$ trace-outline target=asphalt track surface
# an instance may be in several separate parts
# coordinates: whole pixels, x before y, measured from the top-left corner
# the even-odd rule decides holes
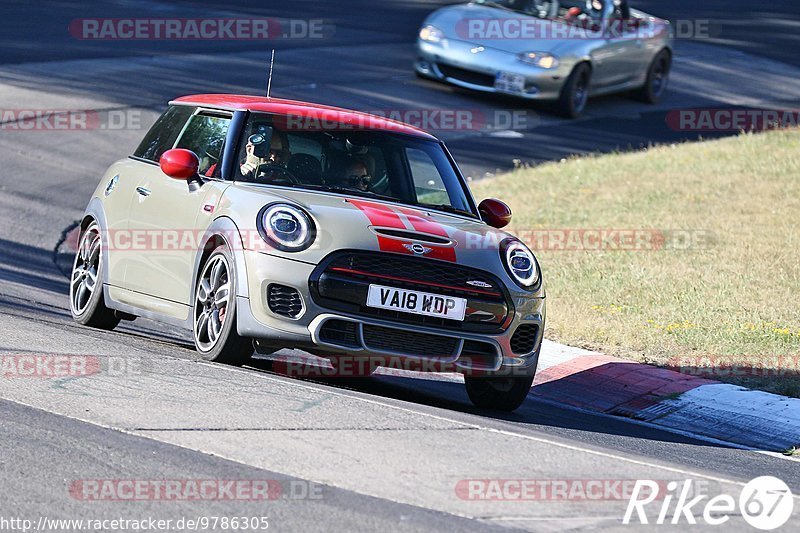
[[[798,6],[792,1],[761,3],[643,2],[637,5],[669,18],[714,19],[726,23],[716,39],[680,42],[670,97],[653,109],[616,96],[592,102],[587,117],[572,123],[510,100],[481,97],[417,80],[410,71],[414,33],[433,2],[221,2],[192,8],[188,2],[129,2],[98,4],[71,2],[4,2],[0,58],[0,109],[88,109],[125,112],[130,119],[125,128],[90,131],[0,131],[0,248],[0,352],[4,354],[82,354],[127,371],[77,379],[31,379],[0,377],[0,518],[178,518],[208,516],[268,516],[271,529],[287,531],[464,530],[516,529],[542,531],[595,529],[621,530],[625,501],[470,501],[455,489],[466,479],[606,480],[692,480],[715,492],[737,495],[743,483],[759,475],[777,475],[800,495],[800,468],[795,460],[694,439],[623,420],[567,409],[530,398],[515,414],[500,416],[472,408],[460,384],[407,377],[378,377],[363,383],[338,379],[297,380],[271,373],[265,360],[239,370],[197,362],[186,333],[139,319],[109,334],[78,327],[69,318],[66,280],[54,264],[61,232],[78,218],[105,167],[129,153],[169,98],[193,92],[256,92],[263,90],[266,47],[258,43],[90,42],[73,39],[65,28],[76,18],[243,16],[259,15],[324,19],[336,29],[330,39],[280,43],[274,94],[364,109],[479,109],[488,114],[518,110],[530,114],[527,128],[498,131],[440,131],[469,175],[477,177],[510,167],[513,159],[537,162],[581,153],[692,139],[694,134],[669,130],[663,117],[672,109],[703,106],[797,107],[799,101],[797,48]],[[84,501],[69,492],[75,481],[94,480],[273,480],[289,495],[272,501]],[[286,487],[313,489],[314,497],[292,496]],[[739,517],[727,529],[748,530]]]

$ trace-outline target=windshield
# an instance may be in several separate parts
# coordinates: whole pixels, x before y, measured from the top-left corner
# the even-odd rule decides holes
[[[237,168],[239,181],[382,199],[475,217],[475,210],[463,183],[442,146],[437,142],[382,131],[359,129],[345,125],[323,123],[303,118],[251,113],[239,151]]]
[[[577,18],[600,19],[602,16],[606,0],[593,0],[589,3],[585,0],[474,0],[474,3],[513,11],[517,13],[544,19],[556,19],[573,21]],[[628,4],[620,0],[616,0],[615,5]]]

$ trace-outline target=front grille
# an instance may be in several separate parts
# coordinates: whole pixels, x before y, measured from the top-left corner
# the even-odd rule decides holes
[[[360,348],[360,343],[358,338],[357,325],[355,322],[340,320],[337,319],[327,320],[320,330],[319,335],[320,339],[324,342],[339,346],[343,346],[355,348]]]
[[[276,284],[270,284],[267,290],[267,299],[270,310],[276,314],[291,318],[297,318],[303,313],[303,302],[299,291],[293,288]]]
[[[440,71],[444,76],[475,85],[490,87],[493,87],[495,83],[495,76],[476,72],[440,63],[437,66]]]
[[[447,359],[455,355],[459,343],[458,339],[377,326],[371,325],[363,325],[363,332],[364,344],[369,349],[399,353],[405,355]]]
[[[532,324],[524,324],[519,326],[512,337],[510,342],[512,353],[519,355],[526,355],[530,353],[535,349],[538,332],[538,325]]]
[[[417,259],[385,254],[349,253],[337,257],[328,265],[327,270],[375,281],[393,281],[402,286],[407,286],[415,290],[439,292],[463,297],[478,296],[489,299],[503,301],[503,296],[499,289],[500,284],[487,275],[460,266],[427,259]]]
[[[354,251],[338,253],[325,259],[312,277],[311,288],[313,297],[320,305],[334,310],[399,322],[429,327],[488,333],[500,331],[509,315],[511,307],[507,299],[501,282],[489,273],[438,260],[405,256],[398,254]],[[467,299],[467,311],[464,321],[410,314],[400,311],[379,309],[366,306],[369,285],[387,286]]]

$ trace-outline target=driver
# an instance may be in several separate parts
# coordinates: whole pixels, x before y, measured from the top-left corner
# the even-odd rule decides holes
[[[291,155],[286,135],[279,131],[273,129],[270,136],[268,131],[259,131],[250,136],[246,145],[246,160],[240,167],[242,176],[247,179],[269,179],[281,174],[281,169],[285,169]],[[266,142],[269,137],[269,143]]]

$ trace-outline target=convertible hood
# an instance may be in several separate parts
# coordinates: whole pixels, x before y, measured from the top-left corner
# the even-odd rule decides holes
[[[298,190],[280,189],[248,185],[234,185],[225,192],[227,209],[237,211],[233,216],[236,221],[253,220],[251,228],[239,227],[242,232],[254,229],[257,216],[261,208],[269,203],[284,201],[304,208],[313,218],[318,230],[317,240],[311,248],[299,253],[288,253],[268,248],[259,250],[268,253],[316,264],[335,249],[357,249],[419,256],[467,265],[501,274],[505,271],[497,251],[499,243],[510,235],[492,228],[480,221],[362,197],[338,195]]]

